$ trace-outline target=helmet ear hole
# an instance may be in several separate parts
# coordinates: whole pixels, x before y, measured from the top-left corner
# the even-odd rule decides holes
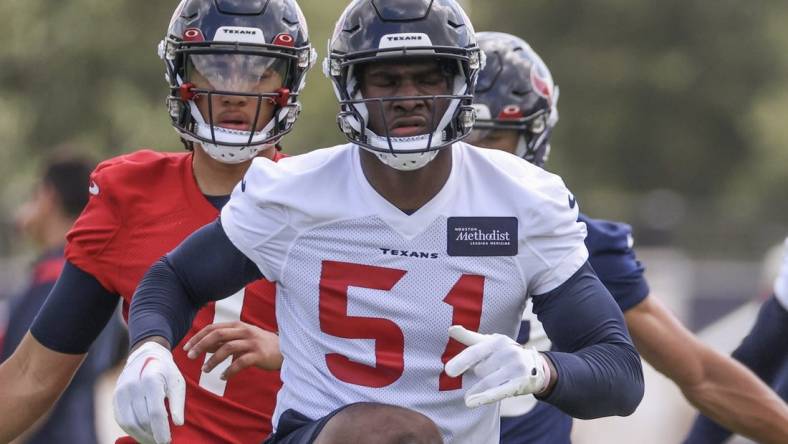
[[[199,28],[187,28],[183,33],[183,41],[188,42],[197,43],[205,41],[205,38],[202,32]]]

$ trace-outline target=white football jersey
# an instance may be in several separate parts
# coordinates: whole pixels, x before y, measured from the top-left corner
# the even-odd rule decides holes
[[[775,295],[777,299],[784,308],[788,311],[788,238],[786,238],[784,245],[783,258],[781,267],[778,275],[775,281],[774,288]]]
[[[264,276],[277,283],[276,311],[284,360],[281,375],[284,384],[278,395],[274,426],[282,412],[292,408],[315,420],[344,405],[359,402],[377,402],[407,407],[425,414],[438,424],[446,442],[475,444],[499,442],[498,404],[471,409],[464,405],[463,393],[479,380],[472,372],[455,379],[443,373],[444,364],[464,347],[448,337],[448,326],[459,324],[484,334],[499,333],[515,338],[528,295],[548,293],[567,280],[586,262],[585,226],[577,222],[578,208],[560,178],[509,154],[458,144],[453,146],[451,174],[442,190],[427,204],[409,216],[381,197],[366,180],[360,164],[359,147],[344,145],[274,161],[257,158],[221,213],[222,225],[234,245],[257,264]]]

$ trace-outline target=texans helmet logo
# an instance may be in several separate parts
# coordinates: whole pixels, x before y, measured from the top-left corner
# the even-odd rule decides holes
[[[540,96],[546,99],[550,104],[552,101],[554,85],[552,80],[546,72],[538,66],[533,66],[530,73],[530,81],[534,91]]]

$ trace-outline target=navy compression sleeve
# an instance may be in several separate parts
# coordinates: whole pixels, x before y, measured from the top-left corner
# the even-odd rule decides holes
[[[762,305],[755,323],[752,329],[732,355],[736,359],[749,368],[767,384],[773,386],[779,373],[788,362],[788,312],[773,296]],[[685,440],[685,444],[700,444],[721,443],[730,437],[732,433],[704,415],[698,415],[689,434]]]
[[[542,400],[552,404],[571,416],[586,419],[615,415],[626,416],[634,411],[643,397],[644,387],[642,368],[639,356],[629,336],[622,313],[615,301],[596,276],[590,265],[587,263],[568,280],[556,289],[546,294],[533,296],[534,310],[557,351],[546,353],[555,365],[558,375],[558,380],[551,393]]]
[[[769,385],[773,384],[779,372],[788,358],[788,312],[773,296],[762,305],[755,323],[752,329],[739,347],[731,355],[749,368],[764,381]]]
[[[226,235],[218,219],[191,234],[186,240],[151,267],[139,285],[133,297],[129,319],[130,340],[132,345],[147,337],[156,336],[165,337],[173,347],[186,335],[197,312],[206,303],[231,296],[249,283],[262,278],[262,274],[253,262],[235,247]]]
[[[119,296],[106,290],[93,276],[81,270],[67,261],[57,281],[30,328],[31,334],[45,347],[58,352],[70,354],[82,354],[87,353],[91,345],[110,320],[119,301]]]

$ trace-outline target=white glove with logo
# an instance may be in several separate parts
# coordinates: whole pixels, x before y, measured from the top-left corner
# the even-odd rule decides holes
[[[550,368],[545,357],[533,349],[526,349],[509,337],[499,334],[488,335],[470,331],[461,326],[456,325],[449,328],[449,336],[468,347],[445,364],[445,371],[451,377],[456,377],[473,368],[474,372],[481,380],[465,392],[465,404],[471,408],[496,402],[508,397],[530,394],[538,394],[546,389],[550,380]]]
[[[114,413],[116,421],[122,429],[141,444],[163,444],[172,442],[165,403],[165,398],[169,399],[169,407],[174,425],[184,425],[185,382],[172,357],[171,351],[156,342],[146,342],[130,355],[116,385],[113,399]]]

